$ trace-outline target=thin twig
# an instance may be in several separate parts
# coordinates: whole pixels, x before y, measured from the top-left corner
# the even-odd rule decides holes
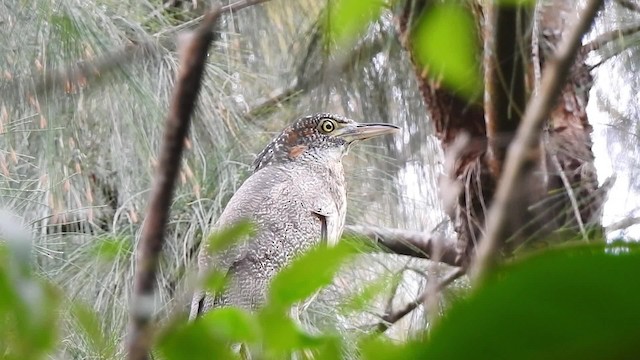
[[[116,51],[110,52],[94,60],[81,60],[72,65],[64,69],[47,73],[36,82],[35,89],[36,94],[40,94],[52,89],[65,89],[72,92],[74,88],[86,83],[91,83],[91,80],[101,77],[112,70],[123,66],[129,63],[137,56],[147,56],[156,52],[158,48],[156,44],[149,42],[133,44],[126,45]]]
[[[506,231],[509,215],[509,206],[515,193],[520,190],[521,182],[532,149],[539,140],[542,125],[556,102],[580,47],[582,37],[589,29],[598,11],[602,7],[603,0],[589,0],[584,8],[578,15],[575,25],[567,31],[555,54],[548,62],[541,80],[540,91],[530,99],[521,123],[507,155],[503,172],[486,221],[486,231],[483,238],[478,247],[477,254],[471,273],[474,278],[480,279],[494,264],[497,253],[507,235]]]
[[[570,201],[574,214],[575,218],[584,241],[588,242],[589,240],[580,211],[579,205],[570,182],[565,173],[560,163],[556,154],[551,154],[551,160],[563,184],[566,193]]]
[[[165,45],[169,46],[169,41],[154,42],[150,41],[146,42],[133,43],[126,45],[121,48],[103,55],[93,60],[81,60],[76,63],[58,71],[53,71],[43,76],[36,82],[35,91],[38,94],[45,92],[50,89],[57,88],[64,89],[71,89],[90,80],[100,77],[116,68],[121,67],[129,63],[137,56],[143,56],[147,57],[158,52]],[[241,0],[234,3],[223,6],[220,10],[220,14],[237,11],[250,6],[259,4],[269,0]],[[202,15],[188,24],[197,23],[204,20],[207,15]],[[184,28],[179,25],[179,29]]]
[[[381,322],[377,324],[376,331],[383,333],[391,326],[402,319],[405,316],[410,313],[427,300],[427,298],[442,290],[458,278],[465,274],[464,268],[460,267],[454,269],[447,274],[434,286],[427,286],[423,292],[414,300],[398,310],[384,315]]]
[[[159,156],[159,164],[150,197],[150,201],[141,239],[137,249],[134,287],[130,312],[130,332],[128,342],[128,360],[148,360],[153,336],[151,322],[153,314],[154,289],[156,284],[156,271],[164,240],[164,231],[169,214],[169,210],[184,147],[184,140],[188,133],[189,125],[200,89],[209,47],[215,37],[213,26],[224,12],[238,9],[262,2],[267,0],[237,2],[224,8],[216,7],[206,14],[202,22],[192,35],[184,41],[180,54],[180,66],[166,122],[166,126]]]
[[[348,53],[340,56],[314,71],[304,72],[300,73],[288,86],[271,91],[270,95],[260,98],[253,103],[249,104],[249,108],[245,115],[248,121],[258,117],[262,117],[289,102],[296,99],[301,95],[307,92],[322,83],[321,79],[333,76],[337,77],[355,64],[365,56],[370,58],[382,51],[387,44],[386,39],[380,38],[373,42],[364,42],[350,49]]]

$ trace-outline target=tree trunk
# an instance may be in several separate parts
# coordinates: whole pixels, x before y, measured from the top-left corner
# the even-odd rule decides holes
[[[416,61],[410,26],[419,17],[429,10],[430,0],[408,0],[396,18],[397,30],[400,41],[411,56],[421,93],[425,102],[429,118],[433,123],[445,155],[446,173],[440,185],[448,214],[453,220],[458,237],[459,262],[467,266],[472,260],[475,246],[482,236],[485,223],[485,216],[500,178],[504,158],[519,122],[529,95],[535,92],[540,73],[545,71],[545,60],[553,57],[553,50],[575,16],[576,3],[571,0],[559,0],[540,7],[534,17],[533,11],[516,10],[512,7],[501,8],[490,2],[485,7],[475,6],[471,9],[481,26],[484,43],[485,99],[484,104],[468,102],[429,77],[429,72]],[[590,225],[599,227],[603,193],[598,188],[590,137],[591,130],[585,110],[592,81],[584,50],[579,52],[567,81],[542,133],[539,148],[532,152],[520,193],[512,199],[508,229],[502,242],[504,251],[510,253],[535,240],[548,239],[560,230],[567,230],[574,234],[579,230],[585,238]],[[535,21],[534,34],[526,33],[530,21]],[[451,191],[455,200],[447,204],[446,199],[452,197]]]

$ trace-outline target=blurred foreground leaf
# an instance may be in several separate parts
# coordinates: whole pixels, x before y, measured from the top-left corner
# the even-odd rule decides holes
[[[28,259],[19,254],[22,250],[10,245],[13,239],[5,243],[0,240],[0,249],[5,261],[0,263],[0,355],[2,359],[44,359],[55,346],[58,333],[58,312],[59,295],[56,289],[44,281],[33,276],[26,269],[31,268]]]
[[[356,312],[365,310],[371,304],[375,298],[379,296],[400,280],[400,276],[395,276],[381,277],[368,283],[359,285],[360,291],[348,297],[340,304],[339,309],[341,313],[346,314],[352,312]]]
[[[283,309],[309,297],[321,288],[329,284],[340,267],[347,259],[355,254],[356,250],[352,245],[347,242],[340,242],[334,247],[319,246],[302,255],[281,271],[274,277],[270,285],[269,294],[269,306],[275,309]]]
[[[501,269],[468,298],[453,305],[430,335],[428,341],[406,344],[403,358],[453,359],[573,359],[629,359],[638,357],[637,341],[640,336],[640,284],[635,277],[640,271],[640,247],[636,244],[625,244],[618,246],[593,245],[555,249]],[[368,351],[367,359],[382,359],[380,351]]]
[[[384,0],[330,0],[327,4],[327,17],[325,21],[325,33],[330,43],[334,43],[341,47],[346,47],[350,46],[365,33],[367,27],[371,22],[379,17],[384,4]]]
[[[231,351],[230,344],[222,339],[215,333],[215,329],[209,322],[203,321],[192,321],[194,322],[181,323],[168,327],[158,341],[158,350],[163,356],[162,358],[167,360],[176,359],[200,359],[205,360],[214,359],[238,359]]]
[[[307,348],[315,347],[322,343],[320,339],[309,334],[302,330],[287,314],[267,308],[266,308],[257,315],[264,331],[264,343],[269,352],[273,355],[281,356],[293,350]]]
[[[232,226],[226,227],[211,234],[206,241],[207,249],[211,254],[219,252],[242,240],[242,239],[253,235],[254,231],[252,223],[248,221],[240,221]]]
[[[110,341],[103,333],[98,316],[92,309],[83,304],[77,302],[72,305],[72,312],[78,325],[84,334],[86,343],[90,345],[91,349],[94,353],[99,354],[100,358],[108,359],[115,357],[115,345],[118,342]]]
[[[411,42],[417,55],[417,60],[433,79],[442,82],[453,91],[472,100],[482,94],[482,78],[480,68],[480,49],[474,20],[472,14],[462,6],[449,3],[434,6],[418,19],[414,29],[411,34]]]
[[[125,258],[133,254],[133,243],[131,238],[126,236],[120,237],[105,237],[103,238],[99,237],[95,239],[95,244],[92,250],[97,257],[106,262],[111,262],[121,258]]]
[[[215,308],[203,315],[199,321],[203,322],[220,338],[231,341],[254,342],[258,340],[260,336],[260,328],[258,323],[253,315],[241,309],[233,307]]]

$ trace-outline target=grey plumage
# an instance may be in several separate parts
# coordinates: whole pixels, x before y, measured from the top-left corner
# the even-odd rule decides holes
[[[286,128],[259,154],[254,163],[254,172],[233,196],[215,225],[214,230],[231,225],[243,219],[250,220],[256,228],[255,236],[235,244],[227,250],[211,256],[205,244],[201,249],[198,258],[199,271],[203,274],[214,268],[227,274],[227,286],[222,294],[211,294],[200,291],[195,294],[191,308],[191,319],[217,306],[233,305],[252,310],[263,304],[270,279],[296,256],[323,241],[331,245],[340,239],[344,225],[346,213],[346,192],[342,159],[354,142],[396,131],[397,127],[386,124],[360,124],[340,116],[331,114],[317,114],[299,119],[292,125]]]

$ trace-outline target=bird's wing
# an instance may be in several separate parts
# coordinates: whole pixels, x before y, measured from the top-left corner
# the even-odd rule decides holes
[[[229,226],[241,220],[251,220],[258,228],[258,234],[250,239],[245,239],[216,254],[210,254],[205,243],[201,248],[198,257],[199,272],[201,277],[209,273],[214,269],[231,279],[246,267],[251,267],[251,262],[281,262],[281,252],[264,250],[269,248],[277,234],[282,231],[291,232],[291,237],[300,238],[300,234],[294,234],[295,230],[290,228],[294,223],[283,222],[281,216],[287,209],[294,214],[301,213],[300,202],[286,202],[290,198],[297,198],[304,190],[308,194],[308,189],[301,188],[300,184],[307,183],[292,175],[275,167],[266,167],[250,176],[229,201],[213,229]],[[195,318],[201,313],[211,308],[216,300],[215,294],[208,294],[204,291],[197,291],[192,301],[190,318]],[[285,244],[287,239],[281,239]]]
[[[323,214],[315,212],[311,212],[317,216],[320,221],[321,225],[320,240],[323,245],[328,245],[328,237],[327,220],[327,216]]]
[[[341,235],[342,228],[341,221],[336,204],[325,197],[319,197],[315,199],[311,205],[312,213],[319,217],[321,224],[321,242],[329,246],[334,246],[338,241]]]

